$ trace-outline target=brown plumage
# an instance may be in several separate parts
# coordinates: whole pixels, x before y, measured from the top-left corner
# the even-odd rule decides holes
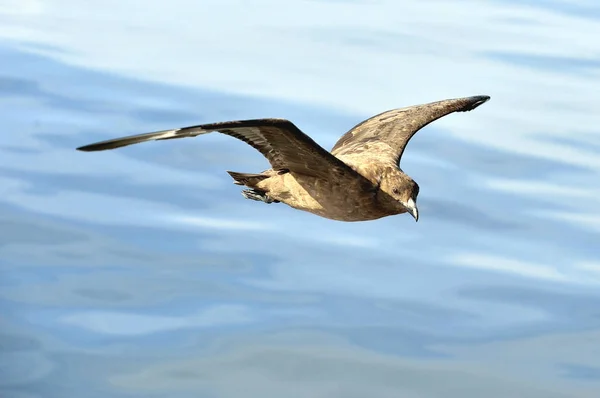
[[[213,123],[124,137],[96,143],[77,148],[82,151],[101,151],[153,140],[161,140],[193,137],[215,131],[240,139],[258,150],[269,161],[271,168],[258,174],[229,172],[235,183],[249,188],[242,192],[246,198],[269,203],[283,202],[294,208],[313,213],[326,218],[342,221],[365,221],[408,212],[418,221],[418,212],[416,201],[420,187],[398,167],[405,148],[412,136],[424,126],[450,113],[471,111],[491,98],[483,95],[434,102],[386,111],[361,122],[341,137],[329,153],[287,119],[258,119]]]

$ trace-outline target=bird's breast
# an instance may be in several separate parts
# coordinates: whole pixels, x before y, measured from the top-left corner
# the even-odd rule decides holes
[[[346,178],[340,179],[333,176],[328,180],[292,173],[287,173],[280,175],[275,175],[261,182],[259,188],[265,189],[271,198],[278,200],[296,209],[310,212],[326,218],[343,221],[362,221],[380,218],[388,215],[378,205],[375,188],[365,186],[364,181]]]

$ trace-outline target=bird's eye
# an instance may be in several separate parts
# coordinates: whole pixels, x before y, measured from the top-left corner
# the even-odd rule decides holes
[[[401,192],[399,190],[398,188],[394,188],[393,191],[394,194],[397,195]]]

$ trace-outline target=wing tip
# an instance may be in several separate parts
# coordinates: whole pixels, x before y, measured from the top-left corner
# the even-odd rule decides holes
[[[100,151],[110,149],[114,148],[113,147],[112,145],[102,142],[98,143],[95,143],[82,146],[76,148],[77,151],[88,152]]]
[[[489,101],[492,98],[488,95],[478,95],[476,96],[472,96],[467,98],[468,103],[466,107],[462,110],[465,111],[470,111]]]
[[[177,136],[176,133],[182,129],[174,129],[172,130],[166,130],[129,136],[97,142],[75,148],[79,151],[88,152],[108,150],[120,148],[122,147],[154,140],[158,140],[176,138],[182,138],[185,136]]]
[[[84,146],[83,146],[75,148],[77,151],[88,152],[94,151],[94,149],[90,146],[92,145],[86,145]]]

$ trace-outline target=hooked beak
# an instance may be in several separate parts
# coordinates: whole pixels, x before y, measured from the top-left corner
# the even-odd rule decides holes
[[[415,220],[415,222],[417,222],[419,217],[418,210],[417,206],[415,202],[411,197],[404,206],[405,206],[408,212],[412,215]]]

